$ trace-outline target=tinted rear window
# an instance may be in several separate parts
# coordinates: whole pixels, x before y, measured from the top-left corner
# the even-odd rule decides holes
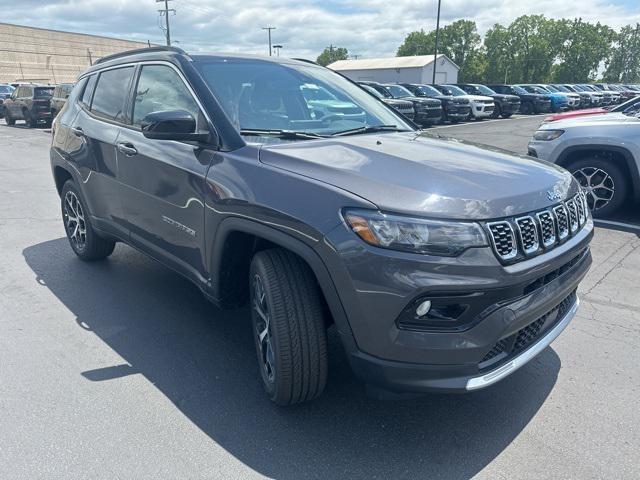
[[[44,98],[51,97],[53,93],[54,88],[52,87],[50,88],[35,88],[34,91],[34,97],[39,98]]]
[[[125,101],[128,94],[130,81],[135,67],[125,67],[102,72],[99,76],[91,105],[91,111],[106,118],[114,120],[123,120]]]

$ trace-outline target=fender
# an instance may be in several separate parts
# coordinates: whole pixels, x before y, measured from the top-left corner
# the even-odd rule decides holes
[[[581,151],[587,151],[598,150],[618,153],[622,155],[629,172],[633,189],[633,196],[636,201],[640,201],[640,175],[639,170],[640,166],[635,160],[631,152],[623,147],[601,144],[586,144],[584,145],[578,145],[569,147],[563,151],[558,157],[556,163],[564,168],[567,164],[567,160],[573,153]]]
[[[315,276],[323,293],[346,350],[350,352],[357,348],[346,313],[332,279],[324,262],[320,256],[311,246],[296,238],[275,228],[251,220],[235,217],[229,217],[220,223],[217,230],[215,242],[212,246],[211,265],[211,288],[213,299],[216,303],[219,298],[219,277],[220,269],[216,266],[220,265],[226,240],[229,234],[239,232],[254,235],[291,251],[304,259],[311,269]]]

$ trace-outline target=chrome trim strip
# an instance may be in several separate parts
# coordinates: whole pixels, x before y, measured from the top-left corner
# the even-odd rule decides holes
[[[471,378],[467,381],[466,388],[469,391],[481,389],[493,384],[511,374],[530,361],[540,353],[555,340],[566,327],[576,314],[579,304],[579,300],[576,296],[576,301],[558,324],[536,343],[522,353],[505,364],[481,376]]]

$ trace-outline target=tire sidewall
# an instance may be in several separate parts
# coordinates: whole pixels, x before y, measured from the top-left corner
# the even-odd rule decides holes
[[[602,170],[608,174],[613,180],[615,189],[613,198],[608,204],[598,210],[592,211],[592,215],[597,218],[605,217],[614,213],[624,205],[628,195],[628,189],[627,180],[622,170],[615,164],[609,161],[594,157],[588,157],[574,162],[566,167],[575,177],[574,173],[578,170],[585,168],[597,168]]]
[[[64,185],[61,194],[61,209],[63,224],[67,238],[71,247],[76,254],[77,255],[82,258],[91,250],[91,244],[95,238],[95,233],[94,233],[90,223],[89,214],[84,198],[74,182],[72,180],[68,180]],[[74,242],[70,238],[66,223],[66,216],[64,204],[66,195],[69,191],[73,192],[79,200],[85,217],[86,241],[83,249],[78,249]]]

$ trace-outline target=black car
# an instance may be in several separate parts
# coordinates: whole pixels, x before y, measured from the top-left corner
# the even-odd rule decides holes
[[[550,98],[546,95],[531,93],[528,92],[521,87],[503,84],[488,84],[487,87],[496,92],[502,94],[511,95],[515,95],[519,97],[521,102],[520,112],[524,114],[532,114],[545,113],[553,111]]]
[[[52,120],[50,102],[54,88],[53,86],[33,85],[20,85],[12,92],[9,98],[4,101],[3,106],[3,111],[7,125],[14,125],[16,120],[24,120],[29,127],[36,127],[38,123],[43,122],[48,126]]]
[[[10,85],[2,84],[0,84],[0,117],[1,119],[4,115],[4,110],[3,106],[4,100],[5,100],[10,96],[14,89],[15,88]]]
[[[438,100],[434,99],[421,98],[413,96],[411,92],[399,85],[393,84],[382,84],[375,82],[360,82],[360,84],[370,86],[388,98],[392,98],[411,101],[413,103],[415,112],[414,122],[423,126],[433,125],[442,121],[443,113],[442,103]]]
[[[53,93],[51,100],[51,114],[53,119],[60,112],[73,88],[74,83],[63,83],[58,85],[54,88]]]
[[[453,123],[465,120],[469,117],[471,110],[471,106],[468,99],[458,98],[451,95],[444,95],[436,89],[429,85],[403,83],[399,85],[404,87],[417,97],[424,98],[432,98],[441,100],[444,112],[444,116],[443,120],[447,120]]]
[[[497,118],[501,116],[503,118],[508,118],[519,111],[521,103],[520,99],[517,95],[507,94],[501,94],[482,84],[454,84],[469,94],[485,96],[493,98],[495,105],[495,107],[491,118]]]
[[[406,100],[396,99],[389,96],[388,97],[369,85],[361,84],[360,86],[377,98],[396,110],[404,116],[413,121],[415,117],[415,111],[413,102]]]

